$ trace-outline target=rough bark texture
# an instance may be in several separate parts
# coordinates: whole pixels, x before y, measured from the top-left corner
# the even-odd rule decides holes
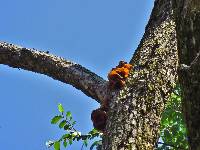
[[[126,82],[126,86],[121,90],[108,92],[106,81],[77,64],[74,64],[61,58],[50,55],[44,52],[35,51],[28,49],[15,46],[4,43],[0,43],[0,64],[5,64],[13,67],[17,67],[47,75],[53,78],[72,85],[81,90],[87,95],[101,101],[109,98],[110,102],[110,110],[108,113],[107,130],[104,135],[102,149],[105,150],[149,150],[154,149],[158,138],[159,130],[160,118],[162,111],[177,78],[177,74],[176,73],[178,64],[176,35],[171,2],[173,0],[155,0],[155,5],[149,22],[146,28],[144,36],[130,63],[135,66]]]
[[[174,6],[176,14],[176,20],[177,28],[176,26],[179,54],[180,62],[181,66],[179,70],[179,77],[182,88],[183,100],[183,110],[185,117],[186,122],[188,131],[188,138],[190,149],[195,150],[200,150],[200,58],[199,54],[200,48],[200,0],[174,0]]]
[[[173,87],[177,80],[177,71],[178,63],[176,35],[171,0],[156,0],[152,14],[148,24],[143,38],[135,54],[130,62],[134,67],[125,87],[120,91],[114,91],[111,93],[109,117],[107,125],[107,131],[103,139],[103,149],[106,150],[149,150],[154,149],[158,139],[159,131],[160,117],[165,104]]]
[[[107,94],[107,81],[93,73],[87,69],[78,64],[68,61],[60,57],[55,56],[48,54],[48,52],[37,51],[34,49],[29,49],[14,45],[3,42],[0,42],[0,64],[4,64],[14,68],[20,68],[38,73],[44,74],[55,79],[71,85],[80,90],[87,95],[92,98],[98,101],[99,102],[103,101],[105,98],[104,98]]]

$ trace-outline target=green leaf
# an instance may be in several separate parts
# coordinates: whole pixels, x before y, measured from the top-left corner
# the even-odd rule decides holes
[[[186,132],[186,128],[185,123],[183,118],[181,100],[181,89],[179,85],[177,85],[174,90],[171,94],[168,102],[165,107],[165,109],[162,115],[160,132],[160,136],[165,143],[179,147],[179,146],[184,149],[188,149],[188,142]],[[161,148],[163,150],[169,149],[169,148],[169,147],[162,145],[163,146],[158,148],[160,149]],[[170,148],[170,149],[171,149],[175,150],[174,148]]]
[[[63,117],[60,115],[58,116],[53,117],[52,121],[51,119],[51,124],[55,124]]]
[[[58,109],[60,113],[63,113],[64,111],[64,109],[61,103],[58,104]]]
[[[72,117],[72,115],[70,111],[69,111],[67,112],[66,113],[66,118],[70,118]],[[70,119],[70,120],[71,120],[72,119]]]
[[[84,139],[83,143],[87,148],[88,143],[88,142],[89,141],[85,140]]]
[[[72,141],[73,143],[72,139],[69,139],[69,144],[72,145]]]
[[[71,138],[71,134],[66,134],[62,136],[62,139],[67,139]]]
[[[60,142],[58,141],[57,140],[54,144],[54,150],[60,150]]]
[[[94,128],[89,132],[89,134],[93,134],[92,135],[100,132]]]
[[[63,120],[59,125],[59,127],[60,129],[64,127],[66,123],[66,120]]]
[[[76,123],[76,121],[73,121],[72,124],[73,127]]]
[[[68,144],[66,140],[63,141],[63,146],[66,148]]]
[[[69,124],[67,124],[64,126],[64,130],[70,130],[71,128]]]

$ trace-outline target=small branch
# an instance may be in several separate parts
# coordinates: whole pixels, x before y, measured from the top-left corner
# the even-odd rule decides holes
[[[200,53],[197,53],[197,55],[193,61],[192,61],[190,65],[191,67],[195,66],[199,66],[200,64]]]
[[[172,147],[177,148],[173,145],[161,142],[156,143],[159,144]]]
[[[161,142],[156,143],[159,144],[172,147],[174,148],[183,149],[185,148],[177,146],[174,145]]]
[[[8,65],[9,66],[15,68],[22,68],[22,69],[42,74],[46,75],[54,79],[71,85],[80,90],[88,96],[94,99],[99,102],[101,102],[106,97],[107,91],[107,81],[85,68],[78,64],[68,61],[63,58],[52,55],[47,52],[43,52],[33,49],[24,48],[16,45],[10,44],[4,42],[0,42],[0,64]]]

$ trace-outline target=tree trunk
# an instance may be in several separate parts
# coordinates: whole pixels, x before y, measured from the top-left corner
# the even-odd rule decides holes
[[[154,6],[152,13],[143,38],[135,54],[130,62],[134,67],[129,78],[126,82],[126,86],[121,91],[112,91],[110,99],[110,110],[108,113],[109,116],[106,128],[107,130],[105,135],[103,138],[103,150],[128,150],[132,149],[145,150],[150,150],[155,148],[159,135],[159,127],[161,116],[164,106],[168,99],[172,89],[177,80],[178,55],[176,38],[175,25],[172,8],[172,0],[156,0]]]
[[[177,80],[178,57],[176,35],[172,7],[172,0],[155,0],[155,5],[153,10],[142,40],[130,62],[134,66],[126,82],[126,86],[122,89],[109,91],[107,88],[107,82],[95,74],[82,67],[81,66],[67,61],[61,58],[57,57],[41,52],[23,48],[3,43],[0,44],[0,63],[8,65],[12,67],[17,67],[47,75],[53,78],[72,85],[78,89],[82,90],[87,95],[101,102],[109,97],[110,106],[106,128],[106,131],[104,135],[102,149],[105,150],[150,150],[155,148],[159,135],[159,127],[161,114],[172,90]]]
[[[181,65],[179,71],[179,77],[182,89],[183,105],[183,110],[188,131],[188,138],[190,149],[195,150],[200,150],[200,58],[199,54],[200,46],[200,0],[174,0],[174,6],[176,14],[176,20],[177,28],[176,26],[177,34],[178,47],[179,51],[178,53],[180,60]]]

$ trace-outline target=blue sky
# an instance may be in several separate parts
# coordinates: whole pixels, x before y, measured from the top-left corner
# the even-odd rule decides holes
[[[143,34],[153,6],[153,0],[128,0],[124,1],[120,0],[14,0],[0,0],[1,4],[0,15],[1,20],[0,29],[0,41],[4,41],[30,48],[50,51],[50,53],[61,56],[67,59],[82,65],[106,79],[107,74],[112,67],[117,65],[120,60],[124,60],[129,61]],[[58,129],[58,127],[50,124],[51,118],[58,113],[57,108],[57,103],[62,103],[65,109],[71,111],[77,123],[76,128],[85,134],[92,129],[92,124],[90,117],[91,111],[99,106],[96,102],[71,86],[52,79],[44,75],[38,74],[31,72],[10,68],[0,64],[0,98],[1,102],[0,109],[0,149],[9,150],[46,150],[45,142],[51,139],[59,138],[64,132]],[[81,143],[76,143],[66,150],[80,150]]]

